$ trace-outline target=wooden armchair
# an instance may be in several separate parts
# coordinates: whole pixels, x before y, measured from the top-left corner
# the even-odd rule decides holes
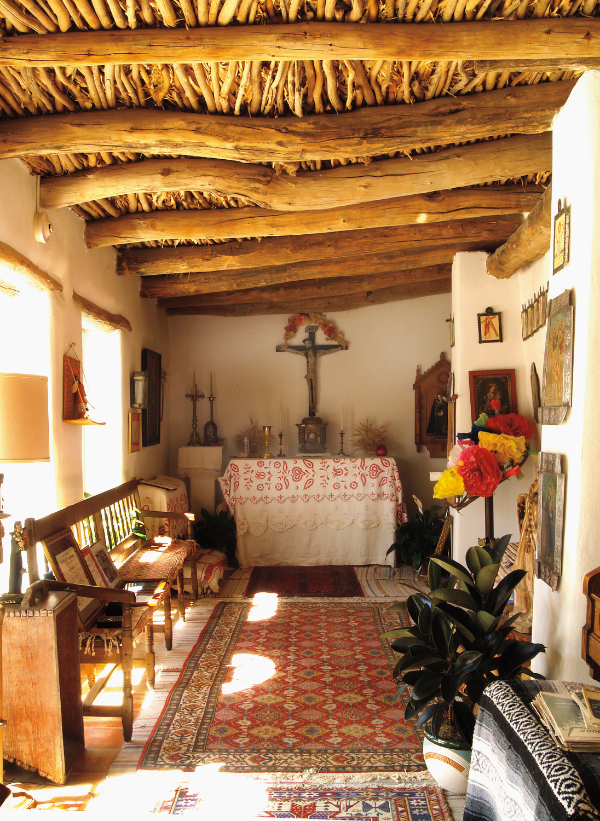
[[[124,739],[129,742],[132,736],[133,714],[132,672],[134,664],[133,647],[136,637],[145,630],[147,638],[145,664],[147,673],[154,682],[154,654],[152,644],[152,607],[136,602],[135,594],[131,591],[53,581],[42,579],[28,588],[21,603],[21,609],[27,610],[31,604],[43,602],[48,596],[49,591],[62,590],[75,592],[78,597],[79,617],[87,613],[83,628],[80,632],[80,664],[110,665],[105,675],[91,689],[83,703],[83,714],[99,716],[121,716]],[[92,703],[107,683],[112,673],[119,665],[123,670],[123,701],[121,706],[96,706]],[[110,616],[111,621],[103,622],[101,613],[105,613],[108,604],[119,604],[121,613],[118,620]]]

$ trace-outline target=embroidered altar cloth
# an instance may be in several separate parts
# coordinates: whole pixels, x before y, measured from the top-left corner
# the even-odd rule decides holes
[[[384,564],[392,560],[385,553],[394,540],[394,532],[402,516],[402,491],[396,463],[388,458],[305,458],[292,459],[232,459],[223,477],[219,480],[224,499],[236,521],[238,546],[238,560],[241,566],[279,564],[303,565],[320,564]]]

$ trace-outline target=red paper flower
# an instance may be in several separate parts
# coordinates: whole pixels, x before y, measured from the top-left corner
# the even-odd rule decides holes
[[[491,497],[503,477],[494,454],[478,446],[474,446],[463,451],[457,470],[464,483],[465,490],[469,496]]]
[[[509,413],[511,414],[503,414],[489,418],[485,425],[486,430],[496,433],[501,433],[513,436],[523,436],[527,439],[533,438],[535,434],[535,429],[531,422],[519,414]]]
[[[293,324],[289,324],[283,329],[287,332],[295,334],[297,331],[297,326]]]

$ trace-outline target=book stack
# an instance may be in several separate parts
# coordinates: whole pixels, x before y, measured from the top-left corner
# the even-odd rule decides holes
[[[548,692],[539,692],[532,703],[545,727],[549,730],[559,747],[567,751],[583,753],[593,753],[600,752],[600,693],[584,688],[581,697],[574,693],[559,694]]]

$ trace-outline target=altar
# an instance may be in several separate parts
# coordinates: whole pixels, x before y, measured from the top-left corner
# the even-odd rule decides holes
[[[237,556],[240,566],[299,565],[346,565],[393,564],[394,554],[385,555],[395,539],[395,530],[403,515],[402,491],[396,463],[390,458],[314,458],[232,459],[219,481],[225,501],[237,524]]]

